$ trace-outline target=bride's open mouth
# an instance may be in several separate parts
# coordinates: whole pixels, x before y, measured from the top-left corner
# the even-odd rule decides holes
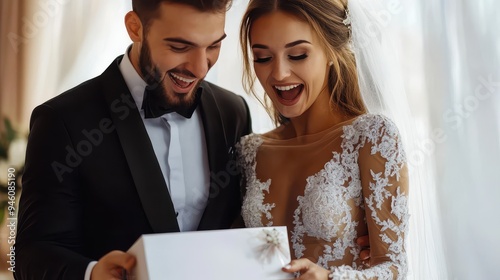
[[[279,85],[272,86],[275,91],[278,97],[278,101],[284,105],[289,106],[293,105],[297,103],[302,93],[304,88],[304,84],[293,84],[289,85],[283,85],[277,86]]]

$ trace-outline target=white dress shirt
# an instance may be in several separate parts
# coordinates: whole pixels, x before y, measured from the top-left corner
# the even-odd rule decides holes
[[[136,104],[144,124],[159,164],[175,209],[180,231],[192,231],[196,230],[203,214],[208,200],[210,181],[210,175],[204,131],[199,106],[195,111],[190,119],[185,118],[175,112],[169,113],[157,118],[144,119],[144,112],[141,108],[143,100],[146,83],[137,72],[130,61],[127,50],[119,66],[120,70]],[[90,274],[96,262],[91,262],[86,269],[85,280],[90,279]]]

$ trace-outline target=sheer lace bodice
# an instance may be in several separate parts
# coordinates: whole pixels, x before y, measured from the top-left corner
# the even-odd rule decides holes
[[[240,165],[244,173],[245,196],[243,201],[242,214],[246,227],[277,226],[288,226],[291,250],[296,258],[306,257],[326,268],[332,269],[334,279],[356,279],[403,279],[407,270],[404,239],[408,224],[408,211],[407,204],[408,184],[406,160],[397,128],[390,120],[383,116],[367,114],[340,124],[320,133],[284,140],[262,135],[252,134],[242,138],[237,147]],[[355,243],[357,237],[370,233],[371,259],[371,268],[365,269],[359,259],[360,248]]]

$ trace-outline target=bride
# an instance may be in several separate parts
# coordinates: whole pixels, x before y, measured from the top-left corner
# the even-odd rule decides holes
[[[252,134],[243,138],[237,146],[240,164],[243,170],[244,195],[242,216],[247,227],[276,226],[288,226],[291,251],[296,259],[282,269],[294,273],[302,279],[404,279],[407,272],[405,245],[408,223],[408,180],[406,159],[398,129],[390,119],[380,114],[369,114],[362,97],[356,67],[364,61],[356,61],[351,45],[351,20],[345,0],[251,0],[244,16],[240,32],[248,87],[254,93],[253,85],[257,77],[265,91],[266,104],[278,127],[262,135]],[[357,237],[369,234],[371,254],[369,266],[362,263],[359,254],[361,249],[355,242]]]

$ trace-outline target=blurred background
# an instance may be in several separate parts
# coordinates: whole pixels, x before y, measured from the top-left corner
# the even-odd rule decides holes
[[[384,29],[396,38],[395,43],[406,93],[408,113],[412,121],[399,128],[412,134],[412,144],[407,149],[410,168],[415,171],[410,193],[411,225],[409,240],[410,279],[500,279],[500,192],[500,31],[500,2],[493,0],[468,1],[464,0],[384,0],[385,9],[379,13],[384,19]],[[101,74],[113,59],[124,52],[130,43],[123,24],[124,14],[132,8],[129,0],[100,1],[94,0],[1,0],[0,5],[0,188],[0,280],[13,279],[8,270],[10,240],[15,239],[15,232],[10,230],[7,193],[8,170],[13,170],[17,179],[21,176],[30,115],[35,106],[86,80]],[[227,15],[226,32],[229,36],[224,41],[219,60],[206,78],[243,96],[250,105],[255,132],[264,132],[274,127],[259,102],[244,92],[241,83],[241,54],[238,43],[239,21],[247,4],[247,0],[236,0]]]

